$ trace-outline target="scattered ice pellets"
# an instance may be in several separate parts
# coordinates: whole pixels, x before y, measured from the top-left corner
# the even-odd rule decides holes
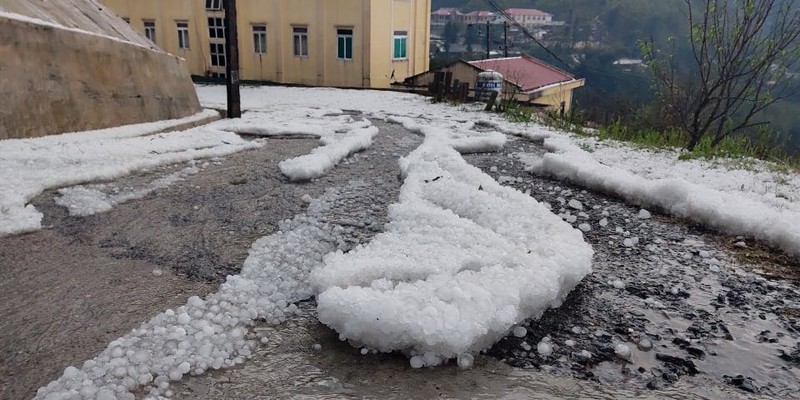
[[[537,351],[539,355],[545,357],[551,354],[552,354],[553,350],[551,345],[547,342],[543,340],[537,345]]]
[[[567,222],[571,224],[576,222],[577,220],[577,216],[573,215],[567,215],[565,219]]]
[[[613,281],[612,285],[617,289],[623,289],[627,286],[626,285],[622,280],[616,279],[618,280]]]
[[[526,336],[527,334],[527,330],[526,328],[521,326],[518,326],[513,329],[513,334],[515,337],[522,338]]]
[[[650,219],[652,216],[650,212],[642,208],[638,214],[638,218],[643,219]]]
[[[424,367],[424,360],[422,356],[413,356],[410,360],[410,366],[414,369],[419,369],[423,367]]]
[[[602,227],[606,227],[609,223],[607,218],[603,218],[599,221],[599,225]]]
[[[584,223],[579,225],[579,229],[584,232],[589,232],[592,230],[591,225],[587,223]]]
[[[533,348],[526,342],[522,342],[520,345],[520,347],[526,351],[529,351]]]
[[[619,357],[625,359],[629,359],[631,356],[631,351],[630,347],[625,344],[617,344],[615,347],[615,354]]]
[[[575,334],[580,334],[582,333],[582,329],[581,328],[577,326],[573,326],[571,329],[571,331]]]
[[[570,339],[571,340],[567,340],[563,343],[568,347],[573,347],[577,344],[576,343],[575,341]]]
[[[581,202],[575,199],[573,199],[568,202],[569,207],[570,207],[576,210],[582,210],[583,208],[583,206]]]
[[[640,351],[648,351],[652,350],[653,346],[653,342],[650,339],[646,338],[642,338],[638,343],[637,345]]]
[[[709,258],[710,256],[710,252],[705,250],[703,250],[699,252],[699,256],[703,258]]]
[[[618,233],[622,234],[624,231],[625,230],[621,227],[616,227],[615,232]]]
[[[716,265],[712,265],[708,268],[713,272],[716,273],[720,272],[720,267]]]
[[[623,242],[624,246],[629,248],[634,246],[635,245],[633,239],[629,238],[625,238]]]
[[[164,272],[161,268],[155,268],[152,270],[152,274],[157,277],[161,276],[165,273]]]
[[[472,367],[474,362],[474,356],[471,354],[467,353],[463,353],[458,355],[457,359],[457,363],[460,369],[468,369]]]
[[[369,349],[365,347],[360,350],[360,354],[363,355],[367,355],[369,353]]]
[[[314,345],[313,343],[312,349],[315,351],[321,351],[322,349],[322,348],[321,344],[317,343],[315,343]]]
[[[734,244],[734,246],[741,248],[746,248],[748,247],[746,243],[743,241],[739,241]]]
[[[497,166],[494,166],[490,167],[490,172],[496,173],[497,171],[498,173],[498,168]]]
[[[578,355],[579,358],[583,360],[588,360],[592,358],[592,354],[588,351],[586,350],[582,350]]]
[[[268,337],[265,336],[260,339],[260,342],[263,344],[267,344],[269,341]]]

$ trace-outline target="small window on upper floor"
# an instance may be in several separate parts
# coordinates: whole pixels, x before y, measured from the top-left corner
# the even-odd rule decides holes
[[[224,0],[206,0],[206,9],[209,10],[221,10],[222,8],[222,1]]]

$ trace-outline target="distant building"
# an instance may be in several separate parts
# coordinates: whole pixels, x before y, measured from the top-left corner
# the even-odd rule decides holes
[[[507,14],[515,21],[526,28],[531,29],[545,25],[549,25],[553,23],[553,15],[536,9],[509,8],[503,11]]]
[[[470,83],[470,88],[474,91],[478,73],[491,70],[501,73],[504,77],[505,83],[503,90],[504,96],[526,103],[553,111],[570,112],[573,96],[573,91],[585,85],[585,79],[578,79],[559,69],[542,61],[527,55],[517,57],[499,58],[473,61],[469,62],[460,60],[443,67],[437,71],[448,71],[453,73],[453,80]],[[407,78],[405,84],[411,87],[428,87],[433,81],[435,71],[429,71]]]
[[[466,24],[484,24],[488,22],[496,20],[496,14],[492,12],[486,11],[474,11],[469,13],[461,15],[461,20]]]
[[[309,85],[384,88],[395,82],[428,69],[429,63],[430,8],[431,0],[249,0],[237,2],[240,52],[240,79]],[[226,63],[224,17],[221,0],[101,0],[138,30],[167,51],[185,58],[193,75],[219,77],[224,76]]]
[[[463,14],[457,9],[453,8],[442,8],[431,13],[431,25],[434,27],[442,27],[449,22],[461,22]]]

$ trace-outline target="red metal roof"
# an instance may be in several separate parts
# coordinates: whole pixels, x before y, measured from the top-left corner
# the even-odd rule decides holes
[[[468,63],[483,70],[492,70],[501,73],[507,81],[517,84],[525,92],[529,92],[542,87],[558,83],[570,81],[574,80],[574,77],[567,73],[542,61],[526,55],[518,57],[501,58],[471,61]]]
[[[512,8],[508,8],[510,9],[503,10],[507,13],[512,15],[530,15],[547,16],[551,15],[551,14],[535,9]]]

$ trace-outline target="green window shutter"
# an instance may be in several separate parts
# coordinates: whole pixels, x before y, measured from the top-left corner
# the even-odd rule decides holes
[[[401,54],[401,58],[406,58],[407,56],[407,38],[403,38],[402,40],[401,38],[401,43],[402,49]]]
[[[346,52],[345,47],[345,43],[346,41],[344,37],[340,36],[339,38],[338,36],[337,53],[337,57],[340,59],[346,58],[345,57]]]
[[[346,55],[345,53],[347,59],[352,59],[353,57],[352,52],[353,54],[353,48],[352,50],[353,44],[353,38],[348,36],[345,40],[346,45],[345,47],[346,51]]]

